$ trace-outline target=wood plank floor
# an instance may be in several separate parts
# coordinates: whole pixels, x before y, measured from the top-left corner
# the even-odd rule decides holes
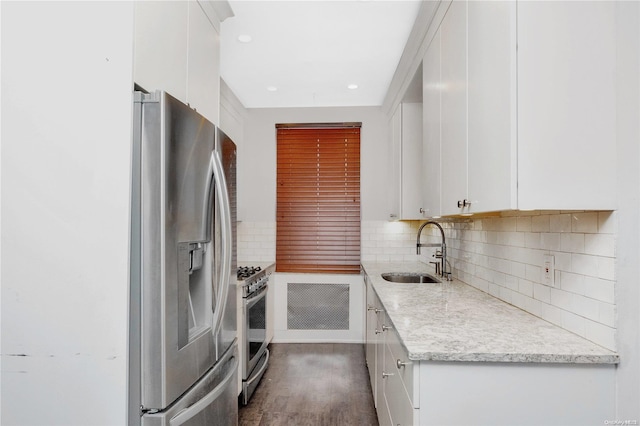
[[[321,344],[271,344],[269,348],[271,352],[270,364],[248,405],[239,409],[239,426],[289,425],[302,426],[306,425],[347,426],[378,425],[368,374],[365,362],[363,344],[347,344],[323,343]]]

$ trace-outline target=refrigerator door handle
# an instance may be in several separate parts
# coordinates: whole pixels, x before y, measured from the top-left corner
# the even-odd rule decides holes
[[[181,411],[169,420],[169,426],[179,426],[186,423],[186,422],[199,413],[207,406],[217,399],[226,389],[232,379],[235,378],[235,374],[238,366],[238,361],[236,357],[232,357],[233,366],[218,386],[210,392],[203,398],[189,407]]]
[[[213,329],[214,337],[218,335],[222,326],[222,322],[226,305],[225,301],[228,295],[229,277],[231,273],[232,253],[233,248],[232,241],[232,235],[231,212],[226,180],[222,163],[219,152],[213,150],[209,169],[213,172],[211,177],[215,184],[216,193],[220,207],[219,211],[221,218],[222,239],[221,243],[222,255],[221,269],[217,288],[218,292],[217,299],[218,303],[215,310],[214,315]]]

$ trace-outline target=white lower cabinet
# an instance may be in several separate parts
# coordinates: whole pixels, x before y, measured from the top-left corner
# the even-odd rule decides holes
[[[409,361],[408,355],[401,345],[399,338],[393,329],[380,301],[372,288],[369,280],[365,274],[367,298],[367,321],[366,360],[369,371],[374,400],[380,426],[414,425],[418,423],[418,409],[419,395],[417,391],[419,380],[419,364]]]
[[[414,414],[417,413],[407,392],[406,385],[403,380],[402,375],[404,367],[397,368],[397,359],[391,351],[389,345],[385,343],[385,353],[384,366],[381,373],[383,380],[384,396],[388,407],[392,425],[410,425],[417,424]],[[389,335],[394,334],[389,330]]]
[[[380,300],[373,288],[369,277],[365,274],[367,309],[366,357],[380,426],[417,425],[423,426],[464,425],[578,425],[602,423],[615,417],[615,380],[616,366],[612,364],[568,364],[529,362],[525,363],[444,361],[411,361]]]

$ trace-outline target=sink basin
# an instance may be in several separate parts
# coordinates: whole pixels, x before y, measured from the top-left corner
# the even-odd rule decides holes
[[[381,274],[382,278],[387,281],[399,283],[440,283],[441,281],[431,275],[424,273],[416,273],[394,272],[390,272]]]

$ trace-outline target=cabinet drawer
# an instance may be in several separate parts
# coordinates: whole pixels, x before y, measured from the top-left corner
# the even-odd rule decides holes
[[[390,350],[389,346],[385,345],[385,359],[383,371],[384,393],[385,398],[393,425],[414,425],[414,412],[416,412],[407,393],[401,377],[398,375],[398,371],[395,365],[396,360]]]
[[[408,359],[408,355],[405,349],[400,342],[399,338],[395,330],[387,330],[385,338],[390,351],[391,360],[395,369],[395,374],[400,378],[413,406],[419,409],[419,396],[418,394],[419,380],[414,378],[419,374],[419,362],[415,362]]]

